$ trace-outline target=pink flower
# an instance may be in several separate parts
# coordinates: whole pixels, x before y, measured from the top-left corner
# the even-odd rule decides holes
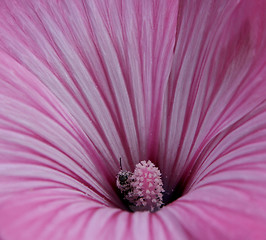
[[[55,240],[120,239],[127,240],[219,239],[265,239],[266,209],[266,0],[234,0],[193,0],[189,1],[161,0],[62,0],[0,0],[0,240]],[[119,158],[125,171],[133,172],[137,163],[150,160],[161,170],[164,189],[164,207],[153,213],[147,211],[129,212],[116,186],[116,176],[120,169]]]

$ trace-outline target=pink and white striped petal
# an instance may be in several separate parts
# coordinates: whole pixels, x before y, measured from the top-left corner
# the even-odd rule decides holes
[[[213,138],[227,127],[234,123],[254,109],[259,104],[266,99],[266,84],[265,80],[266,72],[266,60],[265,56],[266,42],[266,24],[265,17],[266,1],[252,1],[244,0],[242,1],[180,1],[178,29],[173,65],[165,98],[159,160],[162,164],[158,164],[164,176],[165,188],[171,191],[181,179],[188,175],[190,170],[203,150]],[[172,172],[166,177],[165,173]]]
[[[0,240],[31,240],[116,239],[120,240],[151,239],[263,239],[266,220],[265,188],[266,184],[266,124],[265,83],[266,1],[192,1],[161,0],[157,1],[85,0],[46,1],[42,0],[1,0],[0,8]],[[119,170],[119,157],[124,159],[125,170],[132,171],[137,163],[144,159],[150,159],[160,168],[166,190],[170,200],[175,200],[155,213],[145,212],[128,213],[118,196],[115,184],[115,176]]]

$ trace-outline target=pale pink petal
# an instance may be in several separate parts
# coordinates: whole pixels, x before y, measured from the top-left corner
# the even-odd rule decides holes
[[[159,213],[164,219],[168,226],[183,226],[180,230],[186,236],[182,239],[197,239],[198,236],[204,236],[204,239],[265,239],[266,209],[266,173],[265,175],[266,167],[266,101],[250,113],[223,131],[216,137],[211,142],[199,158],[195,167],[191,170],[190,181],[183,183],[183,196],[163,209]]]
[[[140,159],[145,159],[158,135],[160,120],[160,115],[157,110],[162,108],[163,91],[169,76],[176,31],[177,1],[160,1],[156,3],[149,1],[131,1],[126,4],[121,1],[29,1],[1,1],[1,48],[36,75],[54,94],[67,108],[99,151],[104,159],[112,161],[107,167],[113,171],[117,171],[119,156],[125,160],[125,167],[133,168]]]
[[[176,183],[181,181],[188,176],[190,170],[196,162],[199,155],[211,140],[224,129],[237,121],[266,99],[266,84],[265,80],[266,72],[266,60],[265,56],[266,42],[266,22],[265,17],[266,1],[247,1],[181,1],[180,5],[177,37],[174,60],[165,101],[165,108],[160,147],[159,164],[163,173],[165,173],[165,181],[170,192],[176,187]]]
[[[134,215],[127,212],[122,212],[123,207],[115,188],[115,176],[119,168],[119,157],[124,158],[124,167],[134,167],[135,163],[149,155],[154,141],[158,142],[159,127],[161,118],[157,111],[162,109],[163,90],[166,87],[173,55],[178,5],[176,1],[161,1],[155,4],[151,2],[133,1],[125,5],[119,1],[13,1],[0,1],[0,189],[0,238],[11,239],[106,239],[114,229],[118,230],[110,238],[123,239],[139,239],[140,235],[146,238],[150,236],[148,213]],[[128,235],[127,230],[130,225],[132,234]]]
[[[265,187],[266,152],[265,55],[265,1],[134,1],[70,1],[23,1],[0,1],[0,238],[7,240],[21,240],[126,239],[263,239],[266,220]],[[156,213],[142,212],[128,213],[124,208],[115,189],[115,176],[119,168],[119,157],[125,159],[123,166],[131,170],[138,161],[149,158],[161,167],[168,194],[173,189],[172,202]]]
[[[97,209],[109,209],[113,213],[115,207],[122,206],[113,188],[109,173],[104,172],[96,150],[75,120],[66,109],[34,75],[5,54],[0,54],[1,64],[0,78],[5,81],[0,81],[0,164],[0,236],[4,239],[72,239],[84,239],[93,234],[99,233],[100,229],[94,230],[97,225],[97,219],[93,220],[92,216]],[[87,228],[84,234],[83,229],[87,224],[94,225],[94,228]],[[101,211],[96,211],[98,215],[102,216]]]

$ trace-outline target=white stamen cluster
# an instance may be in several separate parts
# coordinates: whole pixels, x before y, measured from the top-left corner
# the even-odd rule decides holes
[[[132,211],[149,211],[153,212],[157,210],[162,207],[163,203],[163,191],[164,193],[163,184],[161,178],[161,174],[159,169],[150,161],[143,161],[137,164],[133,173],[126,171],[120,171],[117,177],[117,186],[120,190],[125,200],[127,200]],[[125,180],[127,175],[127,183],[119,181],[121,180]]]

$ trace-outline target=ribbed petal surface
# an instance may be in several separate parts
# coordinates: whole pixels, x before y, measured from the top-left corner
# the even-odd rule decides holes
[[[265,122],[266,114],[266,104],[265,102],[251,112],[223,131],[213,139],[199,157],[196,165],[192,170],[190,174],[190,181],[187,183],[184,196],[183,196],[163,209],[160,213],[162,216],[164,209],[171,218],[163,217],[168,225],[173,227],[178,222],[186,239],[202,239],[201,235],[206,239],[264,239],[265,235],[266,209],[265,192],[266,177],[265,173],[266,169],[266,126]]]
[[[3,49],[37,77],[67,108],[70,113],[75,116],[79,124],[98,150],[101,157],[112,162],[104,164],[108,170],[117,170],[119,157],[125,158],[127,168],[129,163],[132,170],[140,158],[145,159],[149,148],[158,134],[155,130],[154,124],[160,124],[160,120],[154,122],[154,118],[160,119],[160,110],[162,103],[163,93],[170,71],[176,29],[177,7],[176,1],[158,2],[148,1],[144,3],[140,1],[130,1],[126,4],[121,1],[22,1],[2,1],[1,36],[1,44]]]
[[[209,239],[264,239],[266,220],[266,94],[266,47],[266,1],[202,1],[80,0],[49,1],[41,0],[0,0],[0,240],[44,240],[105,239],[142,240]],[[166,193],[165,200],[173,201],[156,213],[142,212],[129,213],[118,197],[115,182],[121,156],[124,169],[133,171],[137,162],[150,159],[161,169]]]
[[[121,1],[0,1],[0,154],[0,236],[6,239],[93,239],[97,237],[104,239],[122,236],[119,231],[112,236],[103,233],[104,228],[111,230],[115,227],[110,222],[117,224],[115,217],[118,211],[110,208],[123,206],[115,190],[115,176],[119,169],[119,157],[123,157],[123,167],[134,169],[136,163],[141,159],[145,159],[151,150],[154,141],[158,143],[159,128],[162,108],[163,94],[170,73],[175,39],[178,3],[174,1],[146,1],[130,1],[126,4]],[[128,217],[128,213],[122,213],[121,221]]]
[[[170,192],[178,181],[180,185],[189,175],[189,172],[197,161],[199,155],[211,140],[224,129],[237,121],[252,110],[265,99],[266,84],[265,80],[266,72],[265,66],[266,62],[265,54],[266,32],[265,1],[181,1],[179,9],[178,26],[173,65],[166,93],[163,118],[163,124],[161,137],[159,161],[163,163],[160,167],[163,173],[168,173],[166,181]]]

